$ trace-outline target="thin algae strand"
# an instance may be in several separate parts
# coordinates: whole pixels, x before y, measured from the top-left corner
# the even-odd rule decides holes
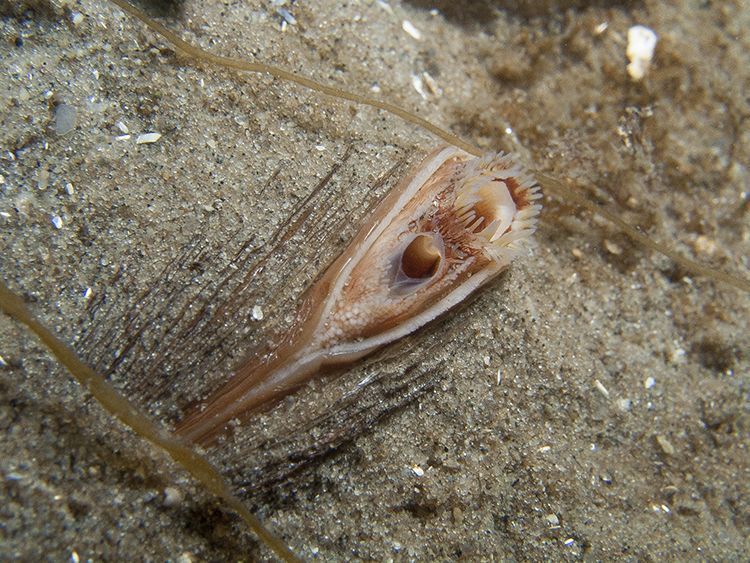
[[[21,298],[0,281],[0,308],[9,316],[24,325],[32,332],[47,346],[58,361],[69,371],[82,387],[88,389],[104,409],[136,433],[164,451],[212,493],[221,499],[238,514],[248,527],[278,556],[284,561],[293,562],[300,561],[281,540],[264,527],[258,518],[253,515],[231,491],[228,485],[217,470],[204,458],[189,446],[152,421],[148,416],[133,405],[108,382],[88,365],[79,359],[73,350],[65,344],[31,314]]]

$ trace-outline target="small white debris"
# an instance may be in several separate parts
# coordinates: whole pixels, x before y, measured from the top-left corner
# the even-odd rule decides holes
[[[684,362],[686,357],[687,353],[683,348],[675,348],[670,355],[670,362],[674,364],[679,364]]]
[[[78,12],[73,12],[71,15],[71,19],[72,23],[76,26],[81,24],[84,20],[84,15]]]
[[[415,465],[411,467],[411,471],[413,472],[415,476],[419,477],[423,477],[425,473],[423,469],[418,465]]]
[[[656,513],[660,513],[661,511],[661,509],[659,505],[653,504],[651,507],[652,511]]]
[[[697,253],[706,255],[711,256],[715,254],[717,250],[718,246],[715,240],[708,237],[704,235],[699,235],[695,240],[693,244],[694,248]]]
[[[392,7],[384,0],[377,0],[377,4],[388,13],[392,15],[394,14]]]
[[[419,75],[413,74],[411,76],[412,84],[415,89],[420,95],[423,99],[428,100],[428,94],[425,89],[422,79]]]
[[[179,555],[176,561],[176,563],[193,563],[195,560],[195,555],[188,551],[185,551]]]
[[[550,446],[546,445],[548,446],[543,446],[538,449],[539,454],[540,453],[544,453],[548,452],[552,449],[551,446]]]
[[[490,356],[486,355],[483,358],[483,362],[486,367],[489,367],[491,363],[491,359]]]
[[[373,83],[370,89],[371,92],[376,93],[380,93],[382,90],[379,84],[377,83]]]
[[[407,20],[403,20],[402,25],[402,29],[413,38],[418,41],[422,39],[422,34],[411,22]]]
[[[0,175],[0,184],[4,184],[5,182],[5,177],[2,175]]]
[[[667,505],[662,504],[661,507],[662,511],[666,513],[670,513],[671,512]]]
[[[76,127],[77,109],[70,105],[62,103],[55,108],[54,121],[54,129],[57,135],[63,136],[71,132]]]
[[[594,34],[597,36],[602,34],[608,29],[608,25],[610,25],[606,22],[602,22],[596,26],[594,30]]]
[[[315,149],[320,152],[324,152],[326,149],[325,145],[321,144],[317,144],[319,145],[315,145]]]
[[[644,384],[645,389],[650,389],[654,387],[656,382],[654,378],[649,376],[645,379]]]
[[[7,362],[4,358],[4,357],[0,355],[0,367],[7,367]]]
[[[79,563],[80,561],[80,557],[76,551],[75,550],[71,552],[70,558],[70,562],[73,563]]]
[[[597,379],[593,382],[596,388],[604,397],[608,399],[610,398],[610,394],[609,392],[603,384]]]
[[[116,137],[116,140],[121,141],[129,140],[131,137],[130,133],[125,135],[121,135]]]
[[[604,245],[608,252],[614,255],[618,256],[622,254],[623,250],[621,246],[612,241],[605,239],[604,241]]]
[[[296,19],[287,9],[281,7],[276,10],[277,14],[283,18],[284,22],[290,25],[296,25],[297,22]]]
[[[502,368],[498,368],[497,373],[497,384],[498,386],[501,385],[502,381]]]
[[[116,121],[116,127],[124,134],[129,134],[129,129],[126,124],[125,125],[122,121],[118,121],[117,123]]]
[[[253,320],[258,321],[259,321],[263,320],[264,316],[263,310],[262,309],[260,305],[255,305],[252,309],[251,315]]]
[[[65,190],[68,195],[74,195],[75,192],[73,184],[71,182],[67,182],[65,185]]]
[[[675,454],[675,448],[668,440],[664,435],[657,435],[656,440],[658,444],[662,450],[665,454],[671,456]]]
[[[622,399],[618,399],[617,404],[619,409],[623,412],[627,412],[631,410],[632,405],[632,401],[630,399],[624,398],[620,398]]]
[[[429,73],[425,71],[422,74],[423,81],[429,91],[432,95],[436,97],[440,97],[443,93],[437,82]]]
[[[563,542],[565,546],[570,547],[574,545],[575,541],[573,538],[569,538],[565,540]]]
[[[560,522],[558,517],[556,514],[552,513],[545,516],[545,519],[550,526],[551,527],[559,527]]]
[[[149,144],[156,143],[160,139],[162,135],[157,132],[152,132],[139,135],[136,140],[136,144]]]
[[[57,229],[61,229],[63,225],[63,221],[61,217],[58,215],[54,215],[50,218],[52,223]]]
[[[654,31],[647,27],[640,25],[632,26],[628,31],[628,41],[626,54],[630,62],[627,67],[628,73],[634,81],[638,81],[642,79],[649,69],[656,45],[658,41],[658,36]]]
[[[93,295],[93,291],[91,287],[88,287],[84,290],[83,295],[84,299],[89,299]]]
[[[179,506],[183,501],[183,495],[180,490],[174,487],[169,486],[165,488],[163,492],[164,496],[163,504],[167,507],[172,507]]]

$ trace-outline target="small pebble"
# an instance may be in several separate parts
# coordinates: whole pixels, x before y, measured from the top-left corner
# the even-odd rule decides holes
[[[255,305],[252,309],[251,315],[253,320],[258,321],[259,321],[263,320],[264,316],[263,310],[262,309],[260,305]]]
[[[51,221],[55,228],[60,229],[62,228],[63,224],[62,218],[58,215],[54,215],[51,217]]]
[[[452,511],[454,523],[457,525],[461,525],[463,521],[463,511],[458,507],[454,507]]]
[[[618,256],[622,254],[624,250],[620,246],[613,242],[609,240],[605,239],[604,241],[604,245],[607,251],[614,255]]]
[[[166,487],[164,490],[164,506],[168,507],[172,507],[180,505],[183,501],[183,495],[180,490],[174,487]]]
[[[644,385],[645,389],[650,389],[654,387],[655,385],[655,379],[652,377],[647,377],[644,382]]]
[[[76,125],[77,111],[75,107],[64,103],[56,106],[54,117],[54,128],[57,135],[64,136],[74,129]]]
[[[675,448],[668,440],[664,435],[657,435],[656,440],[658,444],[664,453],[670,456],[675,455]]]

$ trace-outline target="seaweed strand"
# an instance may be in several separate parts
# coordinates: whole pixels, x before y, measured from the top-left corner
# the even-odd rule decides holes
[[[21,297],[13,292],[0,280],[0,308],[9,316],[24,325],[32,332],[47,346],[58,361],[65,366],[74,378],[96,398],[103,408],[140,436],[163,450],[212,493],[221,498],[270,549],[284,561],[293,562],[300,561],[281,540],[264,527],[260,520],[252,514],[232,492],[218,471],[204,458],[187,445],[154,422],[119,393],[114,387],[79,358],[71,348],[65,344],[33,316],[25,305]]]

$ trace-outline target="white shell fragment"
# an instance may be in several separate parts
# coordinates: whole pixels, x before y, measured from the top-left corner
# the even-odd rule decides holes
[[[605,398],[609,399],[610,395],[609,391],[606,388],[597,378],[594,382],[594,384],[596,388],[601,394]]]
[[[409,35],[416,40],[422,40],[422,33],[408,20],[403,20],[402,25],[402,29]]]
[[[630,62],[627,67],[628,73],[634,81],[640,81],[646,74],[650,66],[658,39],[657,34],[649,28],[641,25],[632,26],[628,31],[628,42],[626,54]]]
[[[251,315],[253,320],[258,321],[259,321],[263,320],[264,316],[264,314],[261,306],[259,305],[255,305],[252,309]]]
[[[139,135],[136,140],[136,144],[150,144],[155,143],[161,138],[162,134],[155,132],[152,132]]]

